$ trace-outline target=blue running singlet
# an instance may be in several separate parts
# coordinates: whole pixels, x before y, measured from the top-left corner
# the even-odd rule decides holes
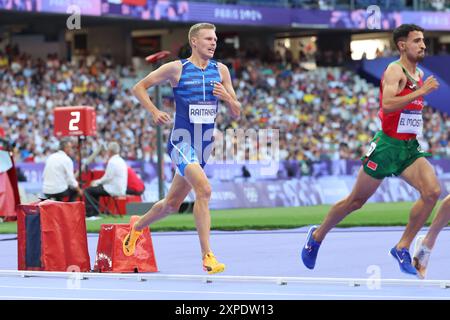
[[[214,82],[221,82],[221,78],[217,62],[213,60],[209,60],[207,67],[203,70],[196,66],[187,59],[181,59],[182,71],[178,86],[173,88],[176,107],[174,126],[170,135],[167,147],[167,151],[172,160],[176,165],[180,175],[184,177],[184,171],[187,165],[191,163],[199,163],[204,168],[212,150],[215,121],[218,108],[218,98],[213,95]]]

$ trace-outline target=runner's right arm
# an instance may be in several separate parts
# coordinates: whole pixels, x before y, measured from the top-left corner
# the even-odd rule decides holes
[[[136,84],[132,89],[133,94],[140,102],[152,115],[154,121],[156,125],[159,125],[169,123],[171,120],[169,114],[159,110],[153,103],[150,98],[147,91],[151,87],[169,80],[173,86],[177,73],[179,73],[179,61],[174,61],[165,64],[153,71],[143,79]]]

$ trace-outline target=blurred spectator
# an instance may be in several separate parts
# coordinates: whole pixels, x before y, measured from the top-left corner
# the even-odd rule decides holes
[[[16,173],[18,182],[26,182],[27,180],[27,179],[24,173],[20,167],[16,167]]]
[[[246,178],[250,178],[251,176],[251,174],[245,165],[242,168],[242,177]]]
[[[50,155],[46,161],[43,173],[43,194],[49,199],[60,201],[64,201],[67,196],[69,202],[75,201],[82,193],[74,174],[73,160],[69,157],[73,155],[73,146],[71,141],[67,139],[61,139],[59,146],[59,151]]]
[[[145,187],[144,183],[141,179],[131,167],[128,167],[127,170],[127,189],[126,194],[133,195],[141,195],[145,192]]]
[[[92,218],[92,220],[96,220],[100,212],[98,206],[100,196],[126,196],[128,171],[126,163],[120,155],[120,145],[116,142],[110,142],[107,148],[108,158],[105,173],[100,179],[92,181],[91,186],[84,190],[84,194],[86,198],[86,217]]]

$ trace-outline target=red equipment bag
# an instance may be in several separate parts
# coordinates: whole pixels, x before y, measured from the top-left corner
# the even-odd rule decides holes
[[[101,272],[116,272],[120,273],[135,272],[158,272],[150,231],[148,227],[144,231],[137,241],[134,255],[128,257],[123,254],[123,240],[130,231],[130,224],[103,224],[101,227],[97,249],[96,259],[95,260],[94,271]]]
[[[12,153],[2,150],[0,145],[0,161],[6,162],[7,170],[2,172],[0,169],[0,216],[3,220],[7,222],[16,220],[19,209],[20,201],[20,197],[18,187],[18,182],[16,169],[13,158]],[[2,168],[6,164],[2,162]]]
[[[47,200],[25,205],[21,205],[18,214],[18,270],[25,270],[52,271],[75,271],[86,272],[90,271],[90,259],[88,251],[85,217],[85,210],[83,202],[63,202]]]

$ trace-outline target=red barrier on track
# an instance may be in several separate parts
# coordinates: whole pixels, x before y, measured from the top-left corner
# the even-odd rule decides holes
[[[155,257],[153,247],[150,230],[146,228],[143,233],[137,241],[135,254],[129,257],[124,255],[122,247],[123,240],[130,230],[129,224],[103,224],[101,227],[97,249],[94,271],[103,272],[117,272],[121,273],[134,272],[156,272],[158,271]]]

